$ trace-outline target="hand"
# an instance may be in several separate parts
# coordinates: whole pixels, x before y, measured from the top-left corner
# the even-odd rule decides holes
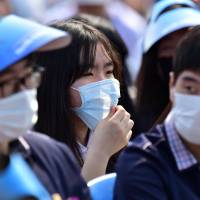
[[[111,111],[107,117],[98,124],[93,134],[93,137],[91,142],[89,146],[89,149],[93,148],[96,152],[100,152],[109,158],[114,154],[127,145],[130,138],[132,134],[131,130],[134,124],[134,122],[130,119],[130,115],[122,106],[112,107]]]
[[[130,120],[130,115],[122,106],[118,106],[112,109],[108,116],[98,124],[92,136],[86,158],[84,164],[82,168],[82,176],[88,181],[94,178],[105,174],[106,168],[109,160],[111,156],[127,145],[130,138],[132,134],[131,130],[134,124],[132,120]]]

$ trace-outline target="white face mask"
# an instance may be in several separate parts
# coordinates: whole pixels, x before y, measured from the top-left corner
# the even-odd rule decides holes
[[[78,89],[72,88],[79,91],[81,98],[82,103],[81,107],[72,108],[80,118],[90,129],[90,130],[94,130],[96,127],[99,121],[107,117],[111,109],[111,106],[115,106],[118,104],[118,100],[120,96],[120,94],[119,81],[113,78],[114,79],[108,79],[88,84],[87,84],[83,86]]]
[[[12,95],[5,98],[0,99],[0,143],[9,141],[25,134],[33,125],[37,120],[37,114],[38,106],[36,98],[36,89],[31,89],[33,90],[25,90]]]
[[[200,96],[198,95],[188,95],[177,93],[175,91],[175,102],[174,106],[172,110],[172,114],[175,126],[180,135],[186,140],[194,144],[200,144]]]

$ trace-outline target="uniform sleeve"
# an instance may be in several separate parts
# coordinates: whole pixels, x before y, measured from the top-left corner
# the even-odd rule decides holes
[[[81,200],[90,200],[90,194],[87,185],[81,176],[79,167],[70,149],[66,145],[56,141],[42,134],[36,133],[31,133],[26,135],[25,139],[31,147],[31,157],[35,164],[31,166],[51,194],[58,193],[62,195],[62,198],[66,199],[69,197],[77,197]]]
[[[162,175],[162,169],[159,168],[159,162],[143,154],[141,154],[134,149],[134,152],[130,151],[126,151],[126,152],[122,154],[117,165],[117,178],[115,188],[115,199],[118,200],[164,200],[168,199],[164,187]]]
[[[85,200],[89,200],[91,199],[90,195],[89,190],[86,183],[82,177],[81,175],[80,168],[77,162],[77,161],[71,151],[66,145],[59,143],[57,143],[58,147],[64,156],[65,158],[65,165],[62,166],[68,166],[67,169],[67,171],[65,173],[68,180],[69,190],[69,195],[72,196],[77,196],[81,199]],[[65,169],[66,171],[66,168]]]

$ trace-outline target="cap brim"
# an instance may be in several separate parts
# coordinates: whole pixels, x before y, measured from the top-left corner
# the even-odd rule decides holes
[[[182,8],[174,10],[168,12],[168,13],[162,15],[156,22],[152,23],[150,23],[148,27],[144,38],[143,49],[144,53],[148,51],[151,47],[161,39],[171,33],[180,30],[184,28],[191,27],[198,25],[200,25],[200,12],[197,10],[189,8]]]
[[[155,21],[159,14],[165,9],[170,6],[172,6],[177,4],[186,5],[190,7],[197,8],[197,6],[193,1],[189,0],[163,0],[165,1],[160,1],[155,4],[153,8],[152,13],[150,18],[150,22],[151,22]]]
[[[79,6],[80,5],[89,5],[93,6],[98,5],[103,5],[108,3],[110,1],[106,0],[76,0]]]
[[[47,44],[38,49],[37,51],[48,51],[58,49],[63,48],[70,44],[71,40],[71,36],[69,35],[67,36],[65,36],[55,40],[51,42],[50,42]]]
[[[46,51],[61,48],[67,46],[70,42],[71,38],[68,33],[63,31],[59,30],[46,26],[37,23],[14,15],[9,15],[0,19],[0,59],[1,57],[0,64],[0,71],[4,69],[18,61],[22,59],[28,55],[36,51]]]

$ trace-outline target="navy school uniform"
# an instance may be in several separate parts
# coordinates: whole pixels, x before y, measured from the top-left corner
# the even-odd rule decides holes
[[[91,200],[88,188],[82,177],[80,175],[80,169],[77,167],[78,165],[71,152],[66,145],[60,143],[52,139],[45,135],[37,133],[30,132],[20,139],[15,141],[10,144],[11,152],[20,152],[24,158],[29,164],[41,182],[46,188],[48,192],[52,195],[57,193],[64,199],[71,197],[79,197],[76,199],[85,200]]]
[[[130,143],[127,149],[121,155],[119,161],[117,165],[117,178],[115,188],[115,198],[113,199],[120,200],[189,200],[200,200],[200,167],[198,162],[182,170],[179,170],[175,159],[170,147],[168,139],[166,135],[165,126],[163,125],[161,126],[157,126],[157,128],[151,132],[147,134],[143,134],[137,137],[134,141]]]

